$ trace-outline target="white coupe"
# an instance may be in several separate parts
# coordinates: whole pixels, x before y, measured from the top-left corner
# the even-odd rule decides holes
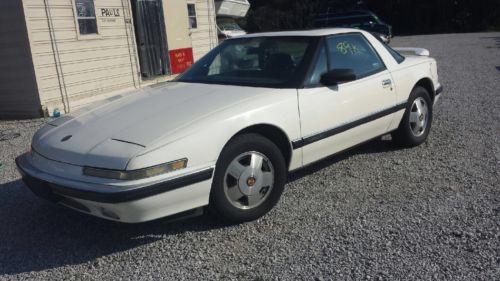
[[[252,34],[227,40],[207,54],[174,81],[154,85],[54,120],[44,126],[34,135],[30,151],[18,157],[16,162],[26,184],[38,196],[80,211],[106,219],[131,223],[147,221],[207,206],[210,211],[231,222],[242,222],[257,219],[272,209],[282,194],[289,172],[382,135],[392,133],[393,140],[402,145],[415,146],[425,141],[431,128],[433,108],[442,91],[438,78],[436,62],[425,49],[411,48],[392,49],[367,32],[351,29],[323,29],[317,30]]]

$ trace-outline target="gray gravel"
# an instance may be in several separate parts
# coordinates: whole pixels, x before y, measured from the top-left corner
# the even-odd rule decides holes
[[[30,279],[37,280],[83,279],[168,280],[294,280],[500,280],[500,194],[499,177],[500,141],[500,33],[474,34],[397,37],[391,45],[426,47],[438,61],[440,77],[445,89],[443,98],[435,109],[435,123],[428,142],[414,149],[397,149],[387,140],[375,141],[345,154],[329,159],[292,176],[280,203],[270,214],[255,222],[234,226],[225,226],[215,220],[201,217],[175,222],[158,221],[139,225],[125,225],[104,221],[43,202],[32,195],[20,181],[12,159],[27,148],[31,135],[45,120],[0,122],[0,137],[17,137],[11,140],[0,141],[0,162],[5,164],[0,173],[0,280]]]

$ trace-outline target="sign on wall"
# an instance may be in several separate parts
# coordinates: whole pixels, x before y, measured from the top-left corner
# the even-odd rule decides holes
[[[185,48],[181,49],[170,50],[169,54],[171,69],[171,74],[176,74],[181,73],[191,66],[194,62],[192,48]]]
[[[116,18],[118,18],[121,16],[121,12],[119,8],[101,8],[98,10],[98,14],[100,17],[102,22],[116,22]]]
[[[101,12],[101,17],[120,17],[120,9],[118,8],[100,8]]]

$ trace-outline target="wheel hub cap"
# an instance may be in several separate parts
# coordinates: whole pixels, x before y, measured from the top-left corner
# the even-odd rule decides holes
[[[249,177],[247,180],[247,185],[250,187],[254,186],[256,182],[256,179],[253,177]]]
[[[411,108],[409,121],[411,130],[413,135],[417,137],[421,136],[425,133],[428,121],[429,109],[426,101],[423,97],[419,97],[414,100]]]
[[[257,206],[266,200],[273,187],[274,181],[274,169],[269,159],[264,155],[258,152],[248,152],[240,155],[233,160],[229,165],[225,174],[224,189],[226,197],[230,201],[232,205],[241,209],[249,209]]]

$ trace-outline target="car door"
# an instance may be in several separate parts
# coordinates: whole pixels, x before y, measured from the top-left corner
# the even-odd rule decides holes
[[[391,122],[396,100],[396,94],[392,82],[392,78],[384,63],[367,39],[360,33],[347,33],[326,37],[317,56],[317,61],[304,88],[298,90],[299,110],[300,114],[302,139],[294,141],[293,145],[295,149],[302,148],[304,165],[320,159],[380,135],[386,133]],[[356,75],[356,80],[328,87],[320,85],[320,75],[334,69],[352,69]]]

